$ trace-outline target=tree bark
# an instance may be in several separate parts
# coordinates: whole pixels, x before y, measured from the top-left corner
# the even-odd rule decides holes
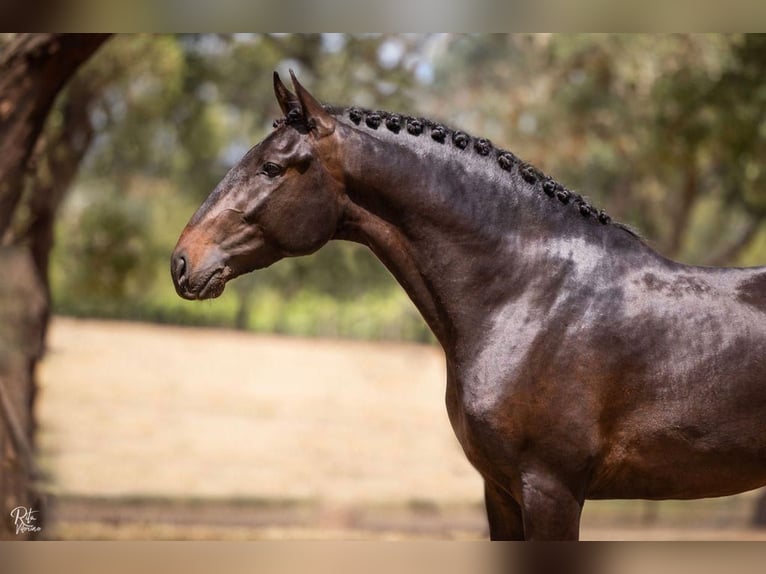
[[[35,178],[30,176],[30,160],[36,148],[41,149],[38,142],[47,116],[59,92],[83,62],[87,60],[109,35],[22,34],[13,38],[0,56],[0,268],[4,271],[0,276],[0,452],[2,459],[0,466],[0,539],[22,539],[45,535],[43,531],[17,531],[18,523],[11,515],[14,508],[21,507],[38,512],[35,522],[28,521],[28,526],[44,527],[44,499],[36,481],[41,477],[34,459],[34,420],[33,411],[36,389],[34,377],[35,365],[42,355],[49,311],[47,260],[52,242],[53,214],[61,194],[60,187],[75,175],[61,168],[62,181],[46,186],[35,185]],[[31,189],[29,204],[31,220],[23,241],[9,242],[11,227],[26,185]]]
[[[29,175],[25,194],[21,201],[26,219],[19,229],[11,229],[5,234],[9,243],[28,243],[37,269],[45,288],[49,286],[48,271],[50,254],[53,246],[55,218],[59,207],[78,172],[81,163],[94,137],[94,131],[89,112],[101,86],[93,86],[75,76],[66,88],[64,103],[60,107],[61,112],[61,123],[57,130],[46,130],[29,160],[34,169]]]
[[[100,34],[21,34],[13,39],[0,57],[0,237],[4,236],[22,192],[25,169],[48,114],[60,90],[81,64],[89,58],[108,36]]]
[[[20,506],[44,513],[44,504],[37,484],[40,477],[36,469],[34,457],[34,423],[33,410],[36,388],[33,376],[35,364],[41,358],[43,341],[40,334],[44,332],[47,313],[47,298],[28,248],[0,246],[0,267],[4,270],[0,281],[0,386],[0,454],[2,458],[0,469],[0,494],[2,518],[0,522],[0,539],[23,539],[32,537],[33,532],[16,534],[17,525],[11,517],[12,510]]]

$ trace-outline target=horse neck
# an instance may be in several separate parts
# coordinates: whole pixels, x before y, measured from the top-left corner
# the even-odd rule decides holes
[[[491,159],[469,155],[466,151],[447,149],[440,151],[427,141],[420,147],[404,145],[392,136],[378,138],[353,130],[345,137],[344,162],[347,196],[344,215],[337,237],[366,244],[394,275],[413,301],[445,349],[478,335],[477,331],[486,330],[498,308],[522,297],[530,288],[545,289],[553,278],[560,282],[560,275],[571,262],[561,251],[589,243],[559,211],[547,212],[534,190],[523,184],[520,179],[494,168]]]

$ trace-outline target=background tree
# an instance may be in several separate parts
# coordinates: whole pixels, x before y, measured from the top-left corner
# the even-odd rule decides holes
[[[2,418],[0,429],[0,451],[3,457],[0,472],[0,497],[3,502],[3,519],[0,523],[0,538],[15,537],[15,527],[10,518],[9,511],[19,505],[40,509],[41,501],[34,481],[38,478],[33,454],[34,423],[32,414],[35,393],[34,366],[41,355],[48,315],[48,288],[43,266],[48,254],[42,246],[49,243],[50,224],[38,223],[43,213],[52,211],[59,198],[53,193],[38,196],[25,207],[32,211],[19,215],[37,223],[27,226],[27,232],[19,236],[9,232],[19,207],[25,186],[32,185],[38,193],[51,190],[37,187],[27,176],[37,168],[30,161],[35,155],[45,120],[58,93],[82,63],[90,57],[106,38],[102,35],[23,35],[12,38],[6,42],[0,55],[0,239],[0,266],[4,270],[0,280],[0,411]]]

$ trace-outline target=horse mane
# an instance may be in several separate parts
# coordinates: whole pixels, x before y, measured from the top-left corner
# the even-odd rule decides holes
[[[449,127],[433,120],[380,110],[373,110],[357,107],[345,107],[324,105],[325,110],[334,116],[350,120],[356,126],[377,130],[382,126],[395,135],[403,131],[412,136],[418,137],[424,135],[439,144],[450,145],[457,149],[495,158],[498,169],[508,172],[517,171],[526,184],[552,198],[556,197],[563,206],[574,207],[583,218],[593,218],[603,225],[611,225],[625,231],[636,238],[641,239],[638,233],[629,226],[615,221],[602,209],[595,208],[586,198],[566,187],[528,162],[522,160],[510,151],[497,147],[488,139],[475,137],[463,131]],[[274,126],[303,124],[303,119],[299,110],[292,110],[287,116],[274,122]]]

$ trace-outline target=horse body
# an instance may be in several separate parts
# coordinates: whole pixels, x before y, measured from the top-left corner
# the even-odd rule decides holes
[[[507,539],[577,539],[581,509],[586,498],[695,498],[730,494],[766,485],[766,269],[706,269],[670,262],[580,199],[484,140],[459,141],[459,134],[427,121],[348,110],[330,113],[296,82],[296,97],[277,81],[275,91],[288,120],[235,166],[192,219],[181,237],[172,262],[173,279],[182,297],[199,298],[219,295],[228,278],[270,264],[281,257],[311,253],[330,239],[352,240],[368,246],[395,276],[417,306],[444,349],[447,362],[446,404],[450,420],[466,455],[485,480],[485,494],[491,537]]]

